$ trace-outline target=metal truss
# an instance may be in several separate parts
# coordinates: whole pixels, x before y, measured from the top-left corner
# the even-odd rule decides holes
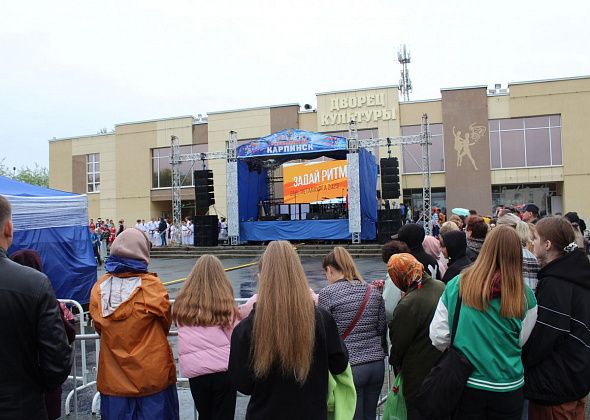
[[[388,150],[392,146],[398,146],[414,144],[421,144],[422,150],[423,200],[423,216],[425,233],[428,235],[432,234],[431,189],[431,165],[430,146],[432,143],[432,138],[427,114],[422,115],[421,134],[415,135],[359,140],[357,131],[356,122],[350,121],[349,128],[348,148],[349,154],[357,154],[359,148],[370,149],[376,147],[387,146]],[[358,173],[358,167],[356,171],[349,165],[348,169],[349,187],[349,230],[352,235],[352,243],[360,243],[360,228],[356,231],[356,225],[360,226],[360,192],[358,196],[358,203],[350,189],[359,184]]]
[[[226,151],[219,151],[215,152],[194,153],[186,154],[178,154],[178,162],[195,162],[204,160],[227,159],[228,155]]]
[[[226,143],[227,175],[227,212],[228,234],[228,238],[230,245],[239,245],[239,205],[238,182],[237,157],[237,133],[234,131],[230,131],[229,135],[229,139]]]
[[[420,143],[422,146],[422,165],[423,187],[423,215],[425,234],[431,236],[433,227],[432,224],[431,197],[431,165],[430,146],[432,143],[432,137],[427,114],[423,114],[421,126]]]
[[[181,244],[182,203],[181,196],[181,185],[180,166],[182,162],[194,162],[221,159],[227,159],[229,155],[228,151],[214,152],[197,153],[181,154],[179,141],[178,137],[173,135],[171,138],[171,155],[170,162],[172,169],[172,214],[174,230],[173,241],[177,244]],[[235,160],[235,146],[234,148],[233,155]]]
[[[171,138],[171,156],[170,161],[172,168],[172,209],[174,232],[172,239],[177,244],[181,242],[181,223],[182,213],[181,208],[182,204],[181,199],[180,161],[180,146],[178,137],[173,135]]]

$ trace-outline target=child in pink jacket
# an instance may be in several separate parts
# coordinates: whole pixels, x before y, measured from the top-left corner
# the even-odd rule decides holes
[[[181,375],[189,378],[191,392],[201,420],[214,419],[218,420],[233,419],[236,400],[236,390],[230,381],[227,372],[232,332],[240,317],[234,302],[233,289],[218,258],[210,255],[203,255],[197,261],[175,301],[173,309],[173,318],[178,327],[179,335],[178,349]]]

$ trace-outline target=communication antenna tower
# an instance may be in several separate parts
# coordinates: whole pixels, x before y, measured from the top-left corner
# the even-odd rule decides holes
[[[412,90],[412,83],[409,76],[408,64],[411,62],[411,57],[410,53],[405,44],[402,44],[399,49],[397,54],[398,58],[398,62],[402,65],[401,75],[399,83],[399,87],[403,100],[407,101],[411,100],[409,95]]]

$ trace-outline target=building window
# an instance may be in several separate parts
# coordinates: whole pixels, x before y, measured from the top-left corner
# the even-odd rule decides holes
[[[97,153],[86,155],[86,168],[87,190],[88,193],[93,193],[100,192],[100,155]]]
[[[443,125],[444,124],[431,124],[430,126],[432,137],[432,144],[430,148],[431,162],[431,172],[445,172]],[[412,144],[408,145],[402,145],[402,158],[403,174],[411,174],[422,173],[422,146],[419,144]],[[401,136],[418,135],[421,131],[421,125],[415,125],[413,126],[401,126]]]
[[[559,115],[493,120],[489,121],[490,147],[491,169],[531,167],[554,166],[562,165],[561,122]]]
[[[172,185],[172,167],[170,163],[171,151],[169,146],[164,148],[152,149],[152,188],[170,188]],[[182,162],[180,165],[180,172],[181,186],[194,186],[193,171],[202,169],[202,164],[200,160],[195,162]],[[198,145],[186,145],[180,146],[180,154],[201,153],[206,153],[208,149],[207,144],[200,144]]]

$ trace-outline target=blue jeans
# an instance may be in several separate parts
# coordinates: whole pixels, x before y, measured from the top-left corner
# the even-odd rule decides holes
[[[104,420],[179,420],[179,406],[176,385],[175,383],[166,389],[155,394],[143,397],[126,397],[110,396],[101,394],[101,418]]]
[[[166,236],[166,232],[165,231],[160,233],[161,239],[161,244],[162,246],[166,246],[167,244]]]
[[[356,410],[354,416],[354,420],[374,420],[376,417],[376,411],[377,405],[384,380],[385,365],[383,360],[352,366],[352,373],[357,396]]]

